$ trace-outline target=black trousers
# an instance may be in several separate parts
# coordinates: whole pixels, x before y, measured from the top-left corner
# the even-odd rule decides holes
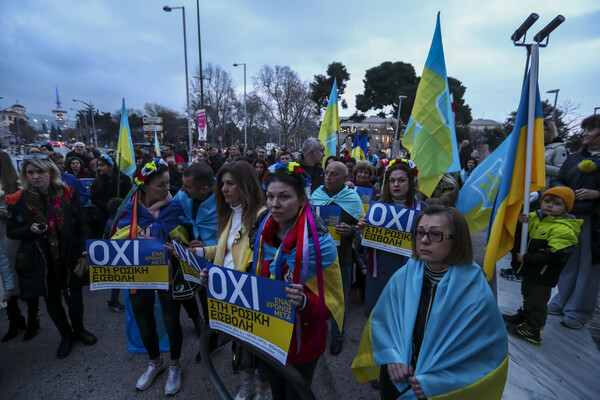
[[[71,327],[76,332],[83,329],[83,317],[84,307],[83,302],[82,287],[78,285],[69,288],[65,290],[61,289],[57,286],[49,283],[47,295],[44,298],[48,314],[57,328],[62,337],[68,337],[71,333]],[[63,296],[68,309],[70,324],[62,303]]]
[[[143,289],[137,289],[135,293],[130,293],[130,300],[132,308],[142,341],[148,353],[150,359],[155,359],[160,356],[159,339],[156,329],[156,321],[154,315],[155,290]],[[171,360],[177,360],[180,358],[183,340],[183,334],[180,319],[180,302],[173,299],[170,290],[156,290],[161,305],[164,324],[168,335],[171,355],[170,356]]]
[[[274,400],[301,400],[300,396],[290,381],[276,369],[269,364],[262,361],[259,362],[259,368],[262,368],[268,378],[271,388]],[[313,377],[319,358],[303,364],[292,364],[294,366],[310,387],[312,384]]]

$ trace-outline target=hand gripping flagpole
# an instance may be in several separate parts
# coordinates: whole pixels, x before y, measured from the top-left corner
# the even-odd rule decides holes
[[[537,92],[538,71],[539,57],[539,52],[538,43],[531,44],[531,66],[529,79],[528,98],[527,140],[526,155],[524,196],[523,213],[529,215],[530,203],[531,179],[532,169],[534,130]],[[528,223],[523,223],[522,227],[520,249],[520,254],[525,254],[527,250],[527,245]]]

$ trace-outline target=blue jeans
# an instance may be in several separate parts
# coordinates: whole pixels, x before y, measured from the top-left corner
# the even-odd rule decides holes
[[[351,284],[352,264],[348,265],[340,265],[340,270],[341,274],[343,291],[344,299],[344,320],[341,333],[337,325],[337,324],[333,318],[330,321],[331,336],[333,340],[343,340],[345,333],[345,322],[346,318],[347,304],[348,295],[350,288]]]

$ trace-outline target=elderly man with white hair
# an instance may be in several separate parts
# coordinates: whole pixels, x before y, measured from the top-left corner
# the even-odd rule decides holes
[[[74,145],[74,150],[73,150],[66,154],[65,160],[69,159],[71,157],[75,156],[82,160],[84,165],[82,166],[85,168],[89,169],[90,161],[91,161],[87,154],[86,153],[86,147],[84,143],[82,142],[76,142]]]

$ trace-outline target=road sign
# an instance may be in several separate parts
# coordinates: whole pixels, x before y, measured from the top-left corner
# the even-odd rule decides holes
[[[162,131],[163,129],[163,125],[144,125],[143,128],[144,131]]]
[[[143,123],[146,124],[162,124],[162,117],[143,117]]]
[[[218,141],[221,142],[223,141],[223,136],[221,135],[218,136]]]

